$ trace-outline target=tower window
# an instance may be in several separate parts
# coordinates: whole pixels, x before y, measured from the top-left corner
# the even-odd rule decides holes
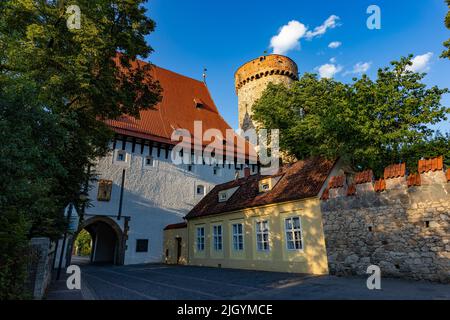
[[[149,156],[148,156],[146,157],[145,158],[145,166],[148,167],[153,167],[154,165],[154,161],[153,157]]]
[[[196,190],[196,195],[201,195],[201,196],[205,195],[205,187],[202,185],[197,185]]]
[[[116,160],[118,161],[122,161],[120,162],[126,161],[126,152],[122,150],[121,150],[117,152],[117,155]]]

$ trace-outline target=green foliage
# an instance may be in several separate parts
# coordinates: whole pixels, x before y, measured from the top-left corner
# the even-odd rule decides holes
[[[406,69],[411,63],[411,56],[392,62],[390,67],[379,69],[375,82],[365,75],[349,84],[344,84],[331,79],[318,79],[316,75],[306,74],[289,88],[279,85],[270,84],[261,97],[255,104],[253,118],[267,128],[280,128],[280,148],[288,153],[300,158],[316,155],[332,158],[341,157],[346,164],[357,170],[369,168],[380,174],[385,166],[412,157],[418,159],[424,155],[418,147],[426,145],[431,156],[441,151],[442,141],[446,137],[440,137],[436,140],[432,139],[433,131],[427,126],[446,119],[446,113],[450,110],[440,104],[441,96],[449,90],[435,87],[427,88],[421,81],[425,74],[414,73]]]
[[[23,251],[27,239],[36,236],[47,236],[54,240],[60,237],[66,226],[63,216],[63,210],[70,201],[81,207],[79,192],[91,177],[87,168],[107,152],[112,133],[103,121],[127,114],[138,117],[140,109],[152,108],[161,98],[161,87],[148,76],[149,65],[130,65],[129,61],[139,57],[147,58],[152,51],[143,38],[154,29],[155,23],[145,15],[144,0],[113,1],[109,0],[46,1],[18,0],[2,2],[0,9],[0,140],[2,144],[0,191],[0,256],[1,260],[0,279],[0,297],[20,297],[24,270]],[[81,29],[68,30],[66,23],[68,15],[65,10],[69,4],[77,4],[81,10]],[[120,52],[121,68],[113,60]]]
[[[27,275],[26,271],[28,240],[26,236],[29,226],[23,213],[12,210],[1,211],[0,219],[0,300],[23,299],[26,295],[23,286]]]
[[[448,39],[448,40],[444,42],[444,46],[448,49],[444,51],[441,56],[442,58],[446,58],[450,59],[450,39]],[[450,29],[450,0],[446,0],[449,10],[445,18],[445,24],[448,29]]]
[[[85,229],[81,230],[77,237],[75,241],[75,243],[77,250],[77,254],[81,256],[90,256],[91,252],[91,244],[92,238],[91,236]]]

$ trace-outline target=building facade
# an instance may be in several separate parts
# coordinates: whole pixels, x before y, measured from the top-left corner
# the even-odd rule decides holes
[[[249,172],[242,178],[218,185],[188,213],[186,226],[179,226],[177,233],[179,238],[182,233],[188,237],[180,240],[187,249],[187,263],[191,265],[315,274],[328,274],[328,266],[319,199],[327,183],[329,176],[337,172],[337,167],[333,162],[319,159],[309,159],[284,167],[278,174],[271,176],[253,175]],[[176,252],[171,228],[167,229],[165,239],[165,248],[170,252]]]
[[[201,134],[209,129],[217,129],[222,135],[225,143],[227,130],[231,129],[220,115],[204,83],[158,67],[152,66],[149,76],[158,81],[163,89],[163,99],[154,109],[141,111],[139,120],[125,115],[107,123],[115,132],[115,137],[110,146],[111,152],[106,156],[99,159],[94,167],[90,169],[97,179],[90,184],[89,197],[92,204],[84,210],[83,217],[78,231],[85,229],[91,234],[93,241],[91,262],[100,263],[131,264],[161,262],[166,258],[163,249],[163,228],[168,224],[180,222],[187,213],[216,185],[233,179],[236,175],[243,174],[244,164],[254,172],[258,170],[255,160],[252,165],[237,149],[232,160],[224,159],[222,163],[213,158],[202,157],[202,151],[207,142],[200,142],[200,150],[193,148],[187,157],[189,160],[179,164],[174,163],[175,152],[186,159],[186,155],[173,148],[178,142],[171,139],[174,130],[183,129],[194,135],[196,121],[200,123],[202,130]],[[65,260],[70,260],[71,244],[77,233],[68,241],[69,247],[64,255]]]

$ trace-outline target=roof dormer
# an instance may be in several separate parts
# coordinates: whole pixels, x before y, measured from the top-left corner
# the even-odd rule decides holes
[[[200,99],[198,98],[194,98],[194,104],[197,109],[203,109],[205,107],[205,103]]]
[[[227,189],[219,191],[218,196],[218,201],[220,202],[224,202],[228,201],[228,200],[236,191],[239,187],[235,187],[233,188]]]
[[[277,184],[281,177],[281,174],[280,176],[263,178],[264,179],[259,180],[259,192],[262,193],[267,192],[273,189],[273,187]]]

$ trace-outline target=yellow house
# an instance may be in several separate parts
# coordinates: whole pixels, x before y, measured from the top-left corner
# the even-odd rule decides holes
[[[318,274],[328,274],[328,267],[320,206],[320,197],[330,176],[335,169],[334,162],[316,158],[311,158],[282,168],[278,174],[271,176],[249,175],[247,170],[245,177],[218,185],[205,196],[186,216],[187,224],[183,229],[185,239],[181,236],[180,245],[187,247],[187,263],[191,265],[301,273]],[[170,229],[165,232],[165,248],[174,252],[174,229]],[[173,263],[173,257],[168,257],[168,263]],[[176,233],[181,234],[180,229]]]

